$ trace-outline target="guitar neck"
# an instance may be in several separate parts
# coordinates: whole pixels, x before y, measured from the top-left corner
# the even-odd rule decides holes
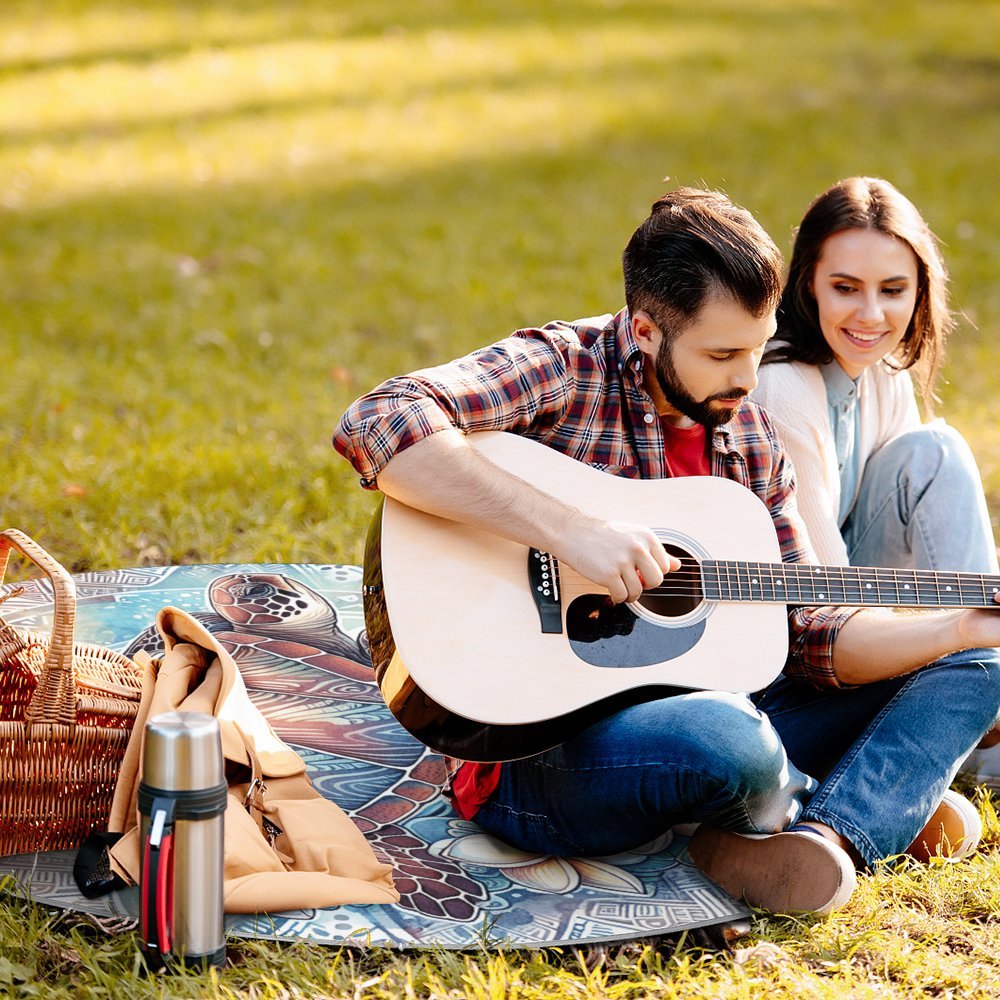
[[[701,583],[705,599],[717,601],[751,601],[800,605],[836,605],[857,606],[998,608],[994,598],[1000,590],[1000,576],[969,573],[863,567],[705,560],[701,564]]]

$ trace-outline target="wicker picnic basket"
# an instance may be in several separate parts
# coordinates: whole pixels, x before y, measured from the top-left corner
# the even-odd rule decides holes
[[[0,616],[0,855],[77,847],[94,827],[106,828],[112,796],[141,695],[141,671],[129,658],[101,646],[74,642],[76,595],[74,581],[59,563],[23,532],[10,528],[0,533],[0,584],[4,578],[11,549],[15,549],[43,570],[51,581],[54,608],[51,635],[16,629]],[[15,590],[0,598],[0,602],[21,591]]]

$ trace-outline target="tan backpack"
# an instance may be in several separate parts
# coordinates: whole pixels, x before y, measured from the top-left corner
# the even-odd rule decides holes
[[[394,903],[399,897],[392,883],[391,866],[379,862],[363,835],[343,811],[316,791],[298,754],[281,741],[251,700],[232,656],[195,618],[177,608],[165,607],[156,618],[166,648],[160,661],[141,653],[134,658],[144,668],[144,684],[139,713],[126,751],[111,810],[108,832],[123,834],[110,849],[112,870],[128,882],[138,883],[140,872],[140,838],[137,799],[146,719],[169,711],[192,711],[214,715],[219,722],[229,793],[224,822],[224,910],[229,913],[253,913],[330,906],[349,903]]]

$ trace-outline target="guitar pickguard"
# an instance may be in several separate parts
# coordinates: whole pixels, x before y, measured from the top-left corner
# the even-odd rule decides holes
[[[614,605],[606,595],[586,594],[574,599],[566,611],[566,630],[570,646],[580,659],[594,666],[612,668],[642,667],[675,659],[694,648],[702,637],[706,626],[704,619],[685,625],[663,625],[640,618],[625,604]]]

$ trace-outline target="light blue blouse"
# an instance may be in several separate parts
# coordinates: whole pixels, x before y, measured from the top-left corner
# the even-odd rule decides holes
[[[851,379],[835,359],[819,367],[826,387],[830,424],[833,435],[841,485],[838,524],[842,528],[853,507],[862,472],[860,460],[860,425],[857,419],[858,401],[858,380]]]

